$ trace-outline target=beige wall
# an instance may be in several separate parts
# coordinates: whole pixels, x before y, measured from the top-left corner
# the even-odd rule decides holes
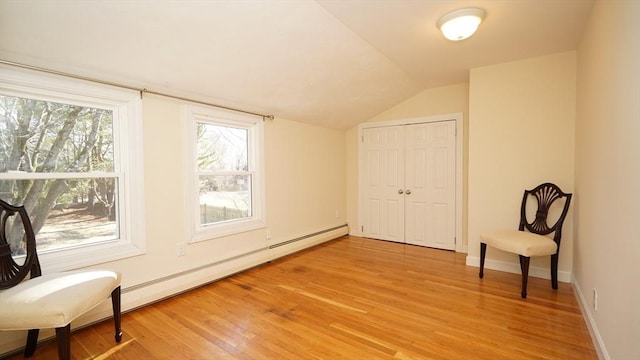
[[[446,114],[462,112],[466,120],[468,113],[468,96],[469,83],[458,84],[425,90],[418,94],[383,112],[366,121],[372,122],[411,118],[434,115]]]
[[[346,223],[345,153],[344,132],[280,119],[271,122],[267,122],[266,134],[267,210],[267,220],[275,242],[284,241],[296,235],[304,235],[314,231]]]
[[[454,85],[426,90],[378,115],[368,120],[368,122],[383,121],[455,113],[463,113],[464,134],[463,143],[463,186],[463,204],[466,205],[467,151],[468,133],[467,128],[468,100],[468,83]],[[357,204],[358,200],[358,163],[357,142],[358,128],[355,127],[347,131],[345,135],[347,152],[346,156],[347,210],[347,220],[350,226],[350,234],[359,234],[356,230],[358,218]],[[466,244],[466,206],[463,210],[463,244]]]
[[[640,1],[598,1],[594,6],[578,51],[578,75],[576,131],[576,235],[574,247],[574,280],[579,295],[587,305],[587,318],[592,324],[605,359],[638,359],[640,355],[640,229],[639,225],[640,205],[640,72]],[[598,311],[593,308],[593,288],[598,290]]]
[[[525,188],[532,188],[543,182],[553,182],[566,192],[574,192],[574,134],[575,112],[576,52],[566,52],[548,56],[472,69],[470,76],[469,170],[468,239],[468,264],[479,264],[479,237],[482,232],[494,229],[517,229],[522,193]],[[564,227],[560,254],[559,269],[564,275],[564,281],[569,281],[572,264],[573,215],[571,209]],[[493,265],[505,266],[520,272],[516,255],[503,253],[496,249],[488,249],[487,257]],[[532,258],[532,275],[548,275],[549,258]]]

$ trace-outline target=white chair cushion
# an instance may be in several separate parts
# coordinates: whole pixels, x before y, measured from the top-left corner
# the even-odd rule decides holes
[[[80,270],[42,275],[33,279],[27,280],[11,288],[0,291],[0,330],[19,330],[64,327],[76,318],[99,304],[110,296],[112,291],[121,284],[121,275],[117,272],[106,270]]]
[[[508,231],[496,231],[480,234],[481,242],[493,247],[509,252],[529,257],[536,256],[543,256],[555,254],[557,250],[557,244],[551,239],[545,236],[534,234],[529,232],[510,230]]]

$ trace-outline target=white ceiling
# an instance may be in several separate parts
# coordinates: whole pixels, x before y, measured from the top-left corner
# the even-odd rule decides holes
[[[466,82],[471,68],[576,49],[593,0],[268,0],[168,1],[0,0],[0,58],[172,94],[337,129],[346,129],[371,117],[428,88]],[[468,6],[483,7],[488,14],[476,35],[466,41],[450,42],[442,37],[435,25],[439,17],[450,11]]]

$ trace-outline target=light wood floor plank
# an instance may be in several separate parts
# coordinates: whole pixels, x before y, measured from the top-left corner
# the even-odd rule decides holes
[[[530,278],[527,300],[520,299],[520,275],[486,270],[484,279],[478,279],[478,269],[465,266],[465,254],[355,237],[344,237],[123,315],[124,336],[121,345],[114,342],[111,320],[72,333],[72,351],[74,359],[421,359],[598,359],[570,284],[560,283],[557,291],[552,290],[549,280]],[[55,341],[38,347],[33,359],[55,359],[57,354]]]

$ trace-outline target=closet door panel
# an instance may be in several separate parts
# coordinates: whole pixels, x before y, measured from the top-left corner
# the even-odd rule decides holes
[[[398,191],[404,189],[404,128],[401,126],[364,129],[362,143],[364,154],[364,209],[359,210],[363,213],[362,232],[364,236],[391,241],[404,242],[404,196]]]
[[[440,122],[419,124],[407,126],[406,151],[406,189],[405,193],[406,209],[406,243],[445,249],[455,249],[455,122],[451,121]]]

